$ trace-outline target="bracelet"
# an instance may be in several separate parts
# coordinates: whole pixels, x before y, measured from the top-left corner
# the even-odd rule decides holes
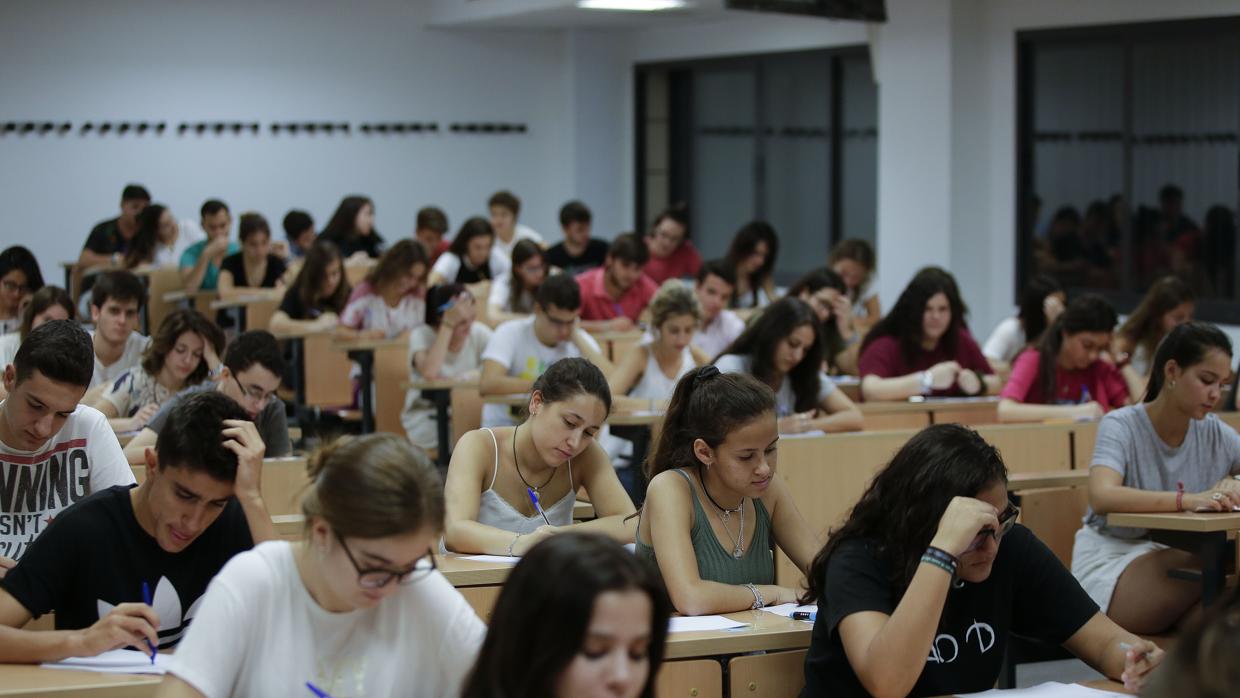
[[[1183,512],[1183,507],[1184,485],[1182,481],[1177,482],[1176,502],[1176,512]]]
[[[521,537],[522,533],[518,532],[512,541],[508,546],[507,551],[507,556],[513,556],[513,548],[520,537]]]
[[[923,561],[931,562],[937,566],[940,566],[951,573],[954,577],[959,565],[958,559],[953,555],[943,550],[933,546],[929,546],[926,550],[922,557]]]
[[[924,553],[920,560],[922,563],[926,563],[939,568],[946,572],[954,579],[956,572],[954,568],[938,559]]]
[[[753,583],[748,583],[743,585],[750,590],[754,597],[754,602],[750,609],[762,609],[765,605],[764,599],[758,589]]]

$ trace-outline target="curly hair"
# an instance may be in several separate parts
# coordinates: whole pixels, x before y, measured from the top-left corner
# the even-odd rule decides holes
[[[216,325],[197,311],[183,308],[175,311],[167,316],[151,339],[150,344],[144,353],[140,367],[147,373],[155,377],[162,370],[168,354],[173,350],[179,337],[186,332],[198,333],[205,342],[209,342],[218,355],[224,351],[224,335]],[[186,378],[186,385],[194,385],[203,381],[207,376],[209,369],[205,361],[201,361],[192,373]]]

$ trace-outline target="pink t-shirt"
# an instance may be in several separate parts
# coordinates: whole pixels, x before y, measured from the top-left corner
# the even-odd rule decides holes
[[[617,300],[613,300],[606,292],[604,282],[605,268],[601,267],[583,272],[575,277],[580,289],[582,305],[581,310],[581,320],[608,320],[624,315],[636,323],[642,311],[649,303],[657,289],[656,283],[644,274]]]
[[[883,378],[899,377],[926,370],[939,363],[954,360],[963,368],[973,370],[985,376],[992,373],[989,363],[972,336],[967,330],[961,329],[957,337],[955,354],[949,352],[943,340],[932,351],[919,350],[911,362],[905,361],[897,339],[891,336],[883,336],[876,339],[866,347],[859,359],[859,376],[876,375]],[[944,390],[935,390],[930,394],[937,397],[956,396],[964,395],[956,385]]]
[[[672,254],[664,258],[659,258],[651,252],[649,260],[643,269],[644,274],[649,277],[657,284],[661,284],[668,279],[677,278],[695,278],[701,266],[702,262],[700,255],[693,245],[691,241],[685,240]]]
[[[1040,352],[1035,349],[1028,349],[1021,353],[1014,362],[1011,374],[999,397],[1023,403],[1069,405],[1096,401],[1107,411],[1124,406],[1129,396],[1128,388],[1119,370],[1105,361],[1097,360],[1084,369],[1074,370],[1056,369],[1056,393],[1052,400],[1043,394],[1039,381]]]

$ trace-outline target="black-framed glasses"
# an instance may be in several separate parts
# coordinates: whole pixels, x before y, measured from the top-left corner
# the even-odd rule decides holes
[[[245,397],[254,401],[261,407],[266,405],[275,396],[275,392],[267,393],[258,388],[254,387],[247,389],[240,381],[236,374],[232,374],[232,376]]]
[[[993,537],[997,542],[1013,528],[1020,514],[1021,509],[1009,501],[1006,508],[998,514],[999,530],[987,528],[980,531],[965,552],[970,552],[981,547],[986,537]]]
[[[357,562],[343,538],[339,533],[334,533],[358,575],[358,585],[365,589],[379,589],[385,587],[395,578],[400,585],[407,586],[425,578],[437,568],[433,552],[428,551],[427,555],[415,561],[412,567],[402,571],[392,570],[381,568],[369,568],[363,569]]]

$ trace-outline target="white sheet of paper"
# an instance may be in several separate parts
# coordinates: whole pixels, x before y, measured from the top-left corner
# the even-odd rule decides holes
[[[1048,682],[1032,687],[1021,689],[1010,689],[1006,690],[994,689],[988,691],[964,695],[959,698],[1119,698],[1128,698],[1127,694],[1120,693],[1090,688],[1079,684],[1066,684],[1055,682]]]
[[[95,657],[71,657],[55,663],[46,663],[41,666],[49,668],[94,671],[106,673],[141,674],[165,674],[172,655],[162,654],[156,655],[156,661],[152,665],[150,655],[139,651],[124,649],[107,651]]]
[[[706,615],[708,616],[685,617],[672,617],[669,621],[669,633],[700,631],[727,630],[740,627],[744,627],[750,624],[732,620],[718,615]]]
[[[798,605],[795,603],[786,603],[777,605],[765,607],[761,610],[785,617],[790,617],[792,612],[817,612],[817,604],[803,605]]]
[[[520,556],[484,555],[477,555],[463,556],[459,559],[473,560],[478,561],[500,563],[514,564],[520,561]]]

